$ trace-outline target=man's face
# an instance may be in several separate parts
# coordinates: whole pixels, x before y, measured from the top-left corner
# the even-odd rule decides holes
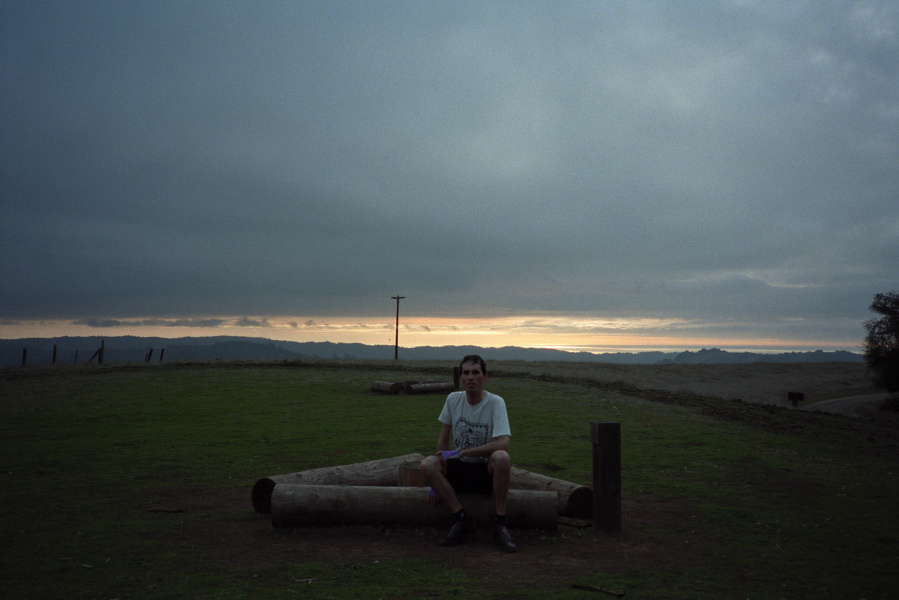
[[[465,391],[477,392],[482,391],[487,377],[483,372],[479,363],[466,362],[461,365],[461,375],[460,379]]]

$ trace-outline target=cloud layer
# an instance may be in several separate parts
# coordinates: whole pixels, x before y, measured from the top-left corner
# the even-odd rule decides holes
[[[577,315],[578,320],[651,319],[732,329],[733,334],[859,340],[872,294],[899,288],[899,10],[893,1],[816,2],[721,2],[227,3],[6,2],[0,10],[0,160],[0,253],[0,316],[9,319],[69,318],[82,321],[205,320],[237,315],[314,317],[392,314],[391,295],[405,294],[404,313],[413,316]]]

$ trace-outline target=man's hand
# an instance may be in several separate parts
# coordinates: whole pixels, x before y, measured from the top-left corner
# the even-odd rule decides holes
[[[430,488],[428,494],[427,499],[430,505],[439,505],[442,501],[433,488]]]
[[[461,458],[461,451],[457,450],[444,450],[438,452],[442,460],[446,461],[448,460]]]

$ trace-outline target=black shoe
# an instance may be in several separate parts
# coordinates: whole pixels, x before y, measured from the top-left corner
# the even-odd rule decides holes
[[[505,552],[512,553],[517,550],[517,546],[514,542],[507,528],[503,525],[498,525],[494,527],[494,535],[497,540],[499,548]]]
[[[447,535],[438,541],[438,546],[447,547],[456,545],[464,541],[469,535],[475,531],[474,517],[468,516],[461,520],[457,520]]]

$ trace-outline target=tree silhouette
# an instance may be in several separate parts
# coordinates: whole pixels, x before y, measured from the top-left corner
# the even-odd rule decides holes
[[[869,309],[883,316],[878,319],[872,319],[865,322],[865,326],[868,332],[864,344],[864,357],[867,363],[869,372],[875,385],[891,393],[899,392],[899,292],[894,291],[884,294],[877,293]]]

